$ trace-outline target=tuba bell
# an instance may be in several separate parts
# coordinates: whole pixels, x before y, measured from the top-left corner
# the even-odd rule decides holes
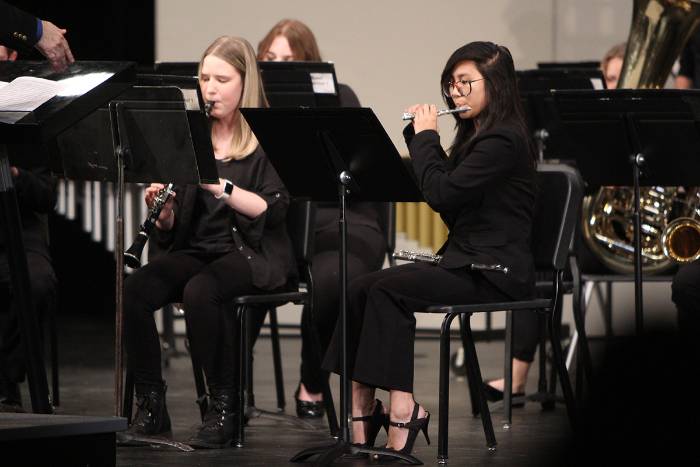
[[[662,88],[677,57],[700,23],[700,0],[634,0],[633,16],[618,87],[623,88]],[[643,187],[640,191],[640,201],[642,221],[642,265],[645,273],[657,273],[667,270],[676,262],[684,262],[700,257],[700,223],[694,198],[683,199],[681,187]],[[602,187],[595,195],[584,200],[582,215],[583,236],[589,248],[607,267],[616,272],[629,274],[634,271],[633,214],[633,191],[631,187]],[[690,193],[697,194],[697,190],[691,188]]]

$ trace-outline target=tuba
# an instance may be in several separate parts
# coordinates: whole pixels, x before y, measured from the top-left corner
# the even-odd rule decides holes
[[[675,62],[685,44],[700,23],[700,0],[634,0],[632,22],[618,88],[662,88]],[[645,273],[657,273],[667,270],[676,262],[688,262],[700,257],[700,225],[698,213],[697,189],[690,189],[684,198],[682,187],[644,187],[640,190],[642,257],[642,265]],[[583,236],[589,248],[607,267],[616,272],[629,274],[634,271],[633,212],[633,191],[631,187],[602,187],[595,195],[584,200],[582,212]]]

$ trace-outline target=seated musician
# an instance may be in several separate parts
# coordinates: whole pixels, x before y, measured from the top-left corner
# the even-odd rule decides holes
[[[159,339],[153,314],[155,310],[171,302],[183,302],[192,355],[203,367],[209,394],[203,423],[189,441],[195,447],[218,448],[228,446],[235,435],[235,416],[238,385],[238,361],[234,357],[237,346],[227,302],[236,296],[253,292],[277,290],[296,281],[296,267],[285,223],[289,199],[287,191],[238,108],[267,106],[253,49],[245,39],[223,36],[215,40],[203,53],[199,66],[199,79],[203,98],[210,103],[211,137],[220,179],[219,183],[175,187],[176,194],[164,205],[157,222],[152,245],[162,252],[126,280],[124,299],[127,364],[135,379],[137,412],[129,432],[133,435],[164,435],[170,432],[171,424],[166,405],[166,386],[162,376]],[[145,202],[150,206],[163,184],[152,184],[146,191]]]
[[[534,296],[534,266],[530,246],[531,227],[535,197],[535,151],[526,126],[518,92],[512,56],[507,48],[488,42],[472,42],[456,50],[447,61],[440,79],[446,103],[451,108],[468,106],[472,109],[455,114],[457,133],[448,156],[442,148],[437,125],[436,105],[414,105],[407,110],[416,116],[404,132],[415,173],[424,197],[430,206],[440,213],[450,230],[448,240],[438,252],[443,256],[439,264],[425,263],[408,264],[364,275],[349,285],[349,370],[352,381],[353,439],[361,445],[372,446],[380,428],[389,422],[387,449],[409,453],[420,430],[427,432],[429,412],[414,400],[414,363],[415,313],[435,304],[447,305],[530,298]],[[340,335],[337,327],[323,366],[340,372]],[[510,268],[508,273],[471,270],[471,263],[499,264]],[[388,389],[390,400],[388,414],[380,401],[375,399],[375,388]]]
[[[51,259],[49,248],[48,214],[52,212],[56,203],[56,181],[47,168],[24,169],[12,166],[10,170],[17,197],[30,280],[30,285],[35,315],[41,323],[41,317],[56,306],[57,282]],[[4,232],[0,228],[0,412],[14,412],[23,411],[19,383],[23,382],[25,377],[25,354],[23,350],[18,323],[19,306],[12,291],[6,245],[3,236]],[[0,60],[14,60],[18,53],[12,50],[0,45]]]
[[[324,204],[317,207],[315,231],[314,255],[312,259],[312,273],[314,280],[313,307],[313,320],[319,336],[321,356],[325,353],[336,323],[339,309],[339,279],[338,274],[339,258],[338,209],[337,204]],[[381,227],[382,203],[351,203],[347,204],[348,262],[348,276],[350,280],[363,274],[381,269],[386,249],[386,239]],[[272,28],[258,46],[258,59],[274,61],[322,61],[313,32],[303,23],[297,20],[283,19]],[[321,368],[321,359],[311,343],[312,336],[309,327],[311,316],[310,310],[305,306],[302,316],[302,343],[300,381],[295,394],[297,416],[304,418],[322,417],[324,412],[322,389],[330,375]],[[349,86],[339,83],[338,90],[341,107],[360,107],[359,100]]]

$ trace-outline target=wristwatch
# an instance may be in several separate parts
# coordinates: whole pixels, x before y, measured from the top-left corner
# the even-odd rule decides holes
[[[234,185],[230,180],[226,179],[224,179],[224,186],[223,190],[221,194],[217,196],[214,197],[217,199],[225,199],[229,197],[232,193],[234,186]]]

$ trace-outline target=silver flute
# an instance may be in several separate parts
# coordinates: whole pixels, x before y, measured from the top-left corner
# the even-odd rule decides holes
[[[438,264],[442,258],[442,256],[433,254],[406,250],[400,250],[392,255],[396,259],[397,259],[415,262],[426,262],[432,264]],[[473,270],[489,271],[507,274],[509,273],[509,268],[498,264],[471,263],[466,266]]]
[[[209,117],[210,115],[211,110],[214,104],[214,102],[210,101],[206,101],[204,105],[204,111],[206,116]]]
[[[464,112],[472,110],[470,106],[464,106],[451,109],[442,109],[437,112],[437,117],[441,116],[451,114]],[[408,112],[404,112],[402,116],[402,120],[407,121],[415,119],[415,114]]]

